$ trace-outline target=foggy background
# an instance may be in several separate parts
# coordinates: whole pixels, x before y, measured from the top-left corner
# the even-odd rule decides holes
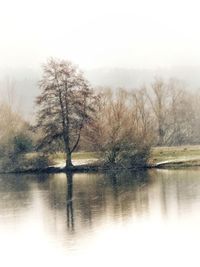
[[[81,68],[92,85],[133,88],[146,84],[150,84],[155,76],[160,76],[166,79],[173,77],[182,80],[189,90],[198,90],[200,86],[200,28],[199,5],[198,1],[180,1],[176,0],[162,1],[157,0],[119,1],[66,0],[48,1],[0,0],[0,30],[1,34],[0,51],[0,84],[1,96],[11,83],[19,99],[20,107],[26,112],[31,114],[33,110],[33,101],[38,92],[37,83],[41,76],[41,66],[50,57],[62,58],[72,61]]]

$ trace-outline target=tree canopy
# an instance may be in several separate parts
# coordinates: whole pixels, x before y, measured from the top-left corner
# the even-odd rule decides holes
[[[58,140],[62,142],[66,157],[66,166],[72,166],[71,155],[77,147],[80,140],[82,130],[85,125],[90,122],[94,109],[93,102],[95,98],[92,89],[80,70],[70,62],[68,61],[56,59],[50,59],[43,67],[43,76],[39,84],[41,92],[37,99],[38,110],[37,123],[38,127],[42,129],[42,136],[40,144],[40,147],[50,146]]]

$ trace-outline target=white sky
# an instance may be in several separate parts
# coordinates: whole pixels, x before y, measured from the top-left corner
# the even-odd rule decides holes
[[[193,66],[200,65],[200,1],[188,0],[119,0],[47,0],[0,0],[0,67],[38,67],[49,57],[59,57],[70,60],[84,68],[88,69],[101,67],[150,68],[178,66]]]

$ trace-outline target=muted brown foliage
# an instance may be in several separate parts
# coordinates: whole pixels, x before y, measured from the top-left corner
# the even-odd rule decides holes
[[[92,89],[77,67],[70,62],[62,60],[51,59],[43,66],[43,77],[39,84],[41,92],[37,99],[38,113],[37,122],[38,128],[42,130],[43,135],[41,139],[40,146],[52,146],[56,141],[60,141],[63,145],[66,156],[66,165],[68,166],[72,165],[71,158],[71,154],[74,152],[78,145],[80,140],[82,130],[86,124],[90,122],[92,114],[94,110],[93,102],[94,98]]]
[[[120,89],[113,93],[110,89],[106,89],[100,91],[98,102],[98,112],[95,117],[95,123],[89,132],[90,136],[90,143],[93,143],[95,148],[102,152],[106,163],[127,167],[131,167],[146,164],[147,155],[149,151],[151,140],[150,136],[152,131],[150,120],[147,115],[146,102],[142,90],[134,93],[127,92],[126,90]]]

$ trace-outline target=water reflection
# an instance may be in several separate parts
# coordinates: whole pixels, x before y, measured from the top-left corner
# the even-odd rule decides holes
[[[67,176],[67,226],[69,230],[74,231],[74,221],[73,204],[73,177],[72,173],[68,173]]]
[[[54,212],[55,220],[56,223],[63,220],[63,217],[66,216],[67,231],[70,233],[83,231],[83,227],[89,231],[92,231],[93,227],[97,227],[104,222],[105,218],[111,220],[126,220],[131,214],[133,207],[136,213],[141,213],[148,205],[148,197],[147,190],[144,189],[148,184],[149,176],[147,172],[137,173],[137,174],[126,173],[92,174],[64,174],[52,175],[50,178],[49,189],[49,198],[48,202],[50,206],[49,208]],[[62,214],[66,209],[66,215]]]
[[[37,176],[33,175],[5,175],[0,177],[0,216],[6,217],[29,211],[34,208],[34,203],[42,208],[47,218],[52,215],[57,226],[66,222],[66,232],[71,232],[82,231],[84,227],[90,229],[107,219],[110,221],[121,221],[136,217],[149,216],[156,210],[163,219],[170,216],[179,216],[186,211],[191,213],[191,206],[200,205],[200,170],[181,170],[177,171],[169,170],[153,170],[148,172],[130,173],[83,174],[62,174]]]
[[[171,256],[177,260],[186,250],[192,257],[200,237],[199,227],[200,221],[200,169],[190,169],[186,170],[153,170],[141,172],[133,172],[97,174],[69,174],[33,175],[0,175],[0,249],[7,260],[10,254],[17,254],[25,250],[27,257],[31,255],[31,248],[50,266],[54,266],[59,263],[63,266],[70,262],[75,266],[80,266],[82,260],[88,260],[88,266],[95,266],[90,261],[90,252],[97,256],[101,250],[102,259],[95,263],[96,266],[101,265],[109,266],[109,263],[117,266],[124,264],[123,257],[127,263],[132,259],[132,250],[135,251],[134,259],[137,266],[146,266],[147,263],[141,253],[148,255],[150,263],[156,266],[163,266],[163,261],[155,261],[152,256],[156,250],[164,257],[160,244],[162,243],[162,249],[167,249]],[[110,262],[103,262],[104,257],[110,257]],[[22,266],[27,266],[27,262],[22,259]],[[186,245],[194,241],[195,247]],[[176,247],[176,256],[171,249]],[[1,266],[6,266],[0,260]],[[13,266],[12,259],[9,266]],[[78,257],[81,262],[76,262]],[[183,236],[185,241],[183,248]],[[75,254],[76,260],[72,258]],[[29,243],[29,251],[27,245]]]

